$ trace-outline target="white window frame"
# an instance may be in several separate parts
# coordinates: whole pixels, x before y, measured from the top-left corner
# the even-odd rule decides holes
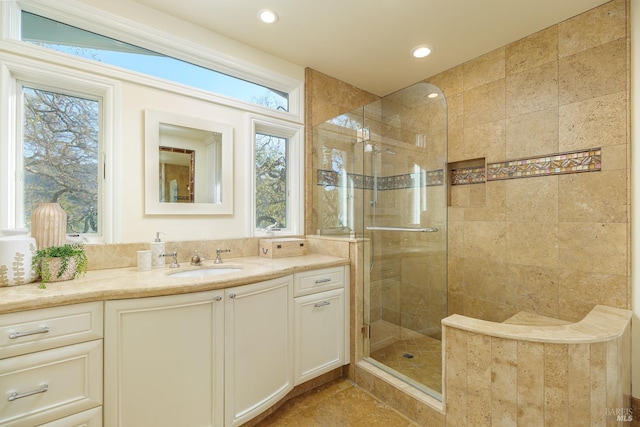
[[[108,78],[112,77],[208,101],[259,114],[297,123],[304,123],[304,82],[248,62],[230,56],[188,40],[170,34],[77,1],[69,0],[0,0],[0,8],[2,15],[0,21],[1,49],[34,58],[41,58],[58,64],[72,64],[79,68]],[[64,53],[28,43],[20,40],[20,27],[22,10],[147,49],[241,79],[284,92],[289,93],[289,111],[281,111],[174,82]]]
[[[251,237],[273,237],[297,235],[303,235],[304,211],[304,175],[303,171],[304,157],[304,126],[283,121],[249,114],[249,125],[250,145],[249,149],[251,161],[249,165],[247,179],[249,183],[247,206],[250,206],[250,213],[248,217],[247,235]],[[266,134],[288,139],[287,180],[287,227],[271,232],[267,232],[256,227],[256,192],[255,147],[257,134]]]
[[[100,212],[100,223],[99,234],[87,234],[87,243],[110,243],[118,241],[119,205],[116,195],[120,174],[116,164],[120,147],[117,145],[115,135],[119,134],[120,121],[116,112],[116,100],[120,98],[120,87],[117,82],[51,65],[44,66],[41,62],[0,53],[0,130],[0,172],[0,190],[0,228],[14,228],[21,224],[21,218],[16,217],[20,210],[19,203],[22,196],[16,193],[22,188],[20,172],[20,151],[22,136],[22,103],[18,87],[22,85],[83,96],[101,99],[101,132],[100,136],[101,148],[99,155],[100,183],[98,207]]]
[[[16,93],[10,91],[12,79],[46,82],[55,87],[56,81],[78,84],[77,91],[92,93],[88,87],[102,88],[103,106],[106,181],[104,190],[104,243],[113,243],[121,240],[121,206],[116,196],[122,187],[118,162],[121,149],[120,95],[121,85],[129,82],[247,112],[251,118],[249,127],[287,137],[290,144],[287,187],[289,192],[287,229],[278,231],[279,235],[301,235],[304,229],[304,149],[303,145],[304,101],[304,81],[264,68],[179,37],[75,0],[0,0],[0,228],[11,228],[15,222],[15,176],[8,172],[15,170],[15,154],[7,147],[16,135],[16,118],[11,99]],[[289,112],[276,110],[162,79],[127,70],[20,41],[21,10],[23,10],[129,43],[278,90],[289,93]],[[248,204],[252,211],[248,214],[247,236],[261,235],[255,230],[254,187],[254,168],[249,165],[247,174]],[[253,154],[255,135],[252,130],[247,153],[251,153],[251,165],[255,161]]]

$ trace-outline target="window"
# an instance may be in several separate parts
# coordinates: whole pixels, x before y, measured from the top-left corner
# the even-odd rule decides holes
[[[98,202],[100,188],[98,179],[100,170],[99,158],[100,146],[100,101],[96,99],[47,90],[23,83],[19,85],[22,100],[21,117],[22,127],[21,155],[17,162],[22,180],[18,182],[16,199],[22,202],[17,205],[19,214],[18,223],[23,226],[30,227],[31,211],[41,202],[59,202],[67,214],[67,234],[97,235],[99,231],[100,217]]]
[[[252,235],[291,234],[302,234],[302,195],[304,191],[303,187],[302,166],[302,127],[278,121],[252,118],[253,150],[253,165],[252,178],[253,188],[251,204],[253,208],[252,223]]]
[[[0,167],[0,224],[3,228],[30,227],[31,213],[38,203],[56,201],[60,203],[68,217],[67,234],[81,234],[87,243],[117,242],[118,202],[114,194],[118,179],[116,161],[118,149],[113,137],[119,124],[115,112],[115,100],[119,91],[117,82],[76,71],[67,70],[51,65],[44,68],[41,63],[23,58],[16,59],[5,57],[0,63],[0,124]]]
[[[47,18],[22,11],[21,40],[27,42],[77,56],[157,77],[227,96],[276,110],[289,111],[289,97],[288,93],[266,87],[159,53],[62,23]]]
[[[288,198],[287,179],[288,150],[289,140],[284,137],[262,133],[256,133],[255,156],[256,221],[255,226],[259,229],[278,229],[287,227],[287,202]]]

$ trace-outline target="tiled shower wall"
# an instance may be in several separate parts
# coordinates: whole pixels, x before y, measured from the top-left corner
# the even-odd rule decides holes
[[[629,194],[629,42],[627,0],[614,0],[599,7],[427,79],[444,91],[448,105],[448,162],[458,162],[481,158],[490,163],[522,158],[532,158],[565,152],[601,147],[601,171],[594,172],[524,178],[452,187],[449,211],[449,312],[490,320],[504,320],[521,309],[569,320],[580,320],[596,303],[629,309],[630,301],[629,241],[630,237]],[[313,126],[339,114],[376,100],[375,96],[315,71],[307,70],[306,93],[307,153],[306,225],[310,227],[313,212],[310,132]]]
[[[503,320],[522,309],[569,320],[580,320],[596,303],[625,308],[630,307],[629,124],[629,67],[628,0],[614,0],[602,6],[428,79],[444,91],[448,104],[448,162],[463,162],[470,159],[482,159],[489,163],[551,155],[557,153],[601,148],[601,171],[594,172],[523,178],[452,187],[449,217],[449,314],[458,313],[489,320]],[[306,91],[307,158],[306,223],[309,228],[313,217],[311,145],[311,126],[378,99],[372,95],[312,70],[307,70]],[[445,425],[445,417],[377,377],[360,372],[358,382],[387,401],[406,415],[430,425]],[[356,314],[361,312],[361,295],[352,295]]]
[[[614,0],[609,3],[501,48],[428,79],[442,89],[449,101],[448,162],[482,158],[491,163],[601,147],[601,171],[494,181],[479,184],[452,186],[449,213],[449,314],[457,313],[488,320],[502,321],[521,309],[568,320],[580,320],[596,303],[629,309],[630,297],[629,241],[630,237],[629,194],[629,39],[626,0]]]

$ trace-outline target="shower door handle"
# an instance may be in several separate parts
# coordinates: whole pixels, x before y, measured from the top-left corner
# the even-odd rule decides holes
[[[367,226],[366,229],[373,231],[388,231],[411,232],[437,232],[438,230],[437,228],[425,227],[418,228],[414,227],[404,227],[382,226]]]

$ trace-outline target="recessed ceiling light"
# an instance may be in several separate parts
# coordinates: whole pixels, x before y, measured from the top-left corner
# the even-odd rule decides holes
[[[258,16],[261,21],[268,24],[272,24],[278,21],[278,16],[276,12],[272,10],[268,9],[263,9],[259,11]]]
[[[434,50],[432,46],[428,45],[421,45],[412,49],[412,55],[416,58],[423,58],[431,54]]]
[[[428,93],[428,98],[433,99],[438,97],[438,94],[434,92],[429,94]]]

